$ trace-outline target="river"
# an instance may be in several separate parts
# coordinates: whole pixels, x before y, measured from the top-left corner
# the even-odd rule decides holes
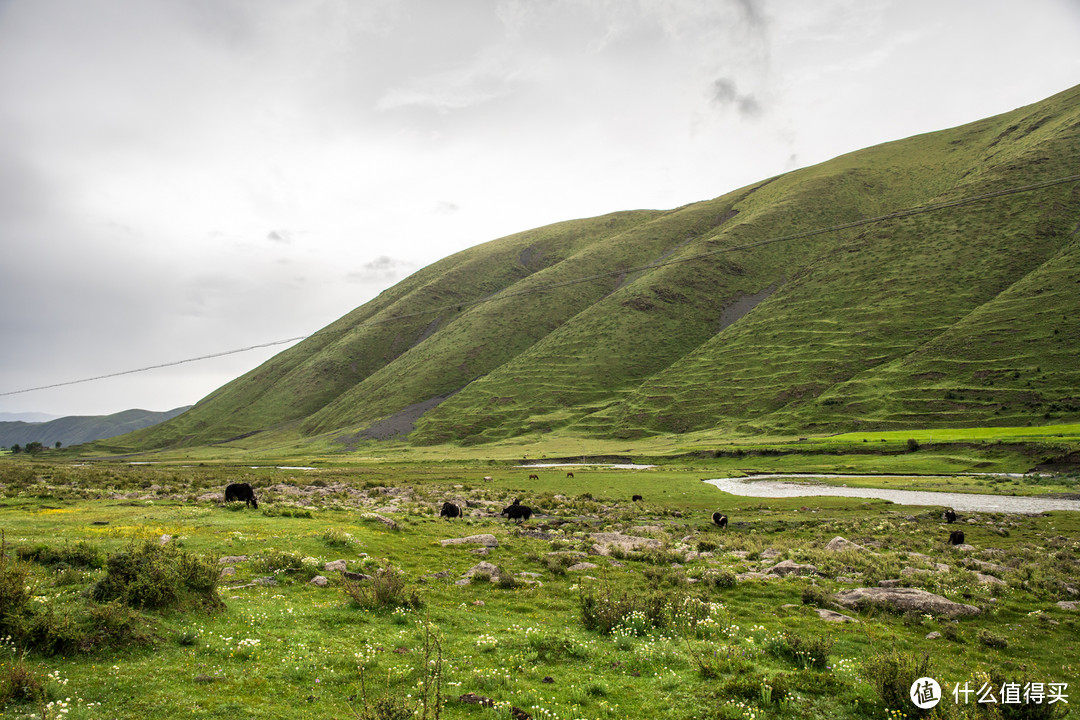
[[[729,494],[747,497],[774,498],[789,498],[818,496],[847,497],[888,500],[898,504],[950,507],[957,511],[1035,514],[1055,510],[1080,511],[1080,501],[1036,496],[1019,496],[903,490],[878,488],[842,487],[800,481],[819,479],[862,479],[883,477],[871,475],[807,474],[768,474],[743,477],[710,479],[704,481]]]

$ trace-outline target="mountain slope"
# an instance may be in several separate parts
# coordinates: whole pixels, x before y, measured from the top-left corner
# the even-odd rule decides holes
[[[1006,196],[991,194],[1080,173],[1080,87],[1042,102],[969,125],[880,145],[671,211],[633,211],[539,228],[471,248],[427,267],[325,329],[211,395],[179,418],[131,437],[140,446],[212,442],[287,424],[305,434],[336,433],[347,443],[406,432],[413,443],[481,442],[552,430],[617,438],[715,428],[719,432],[801,432],[856,428],[1040,422],[1048,418],[1080,417],[1079,378],[1069,355],[1079,346],[1077,275],[1080,184],[1073,180]],[[934,205],[936,209],[820,232],[907,208]]]
[[[125,434],[163,422],[179,415],[189,408],[183,407],[169,411],[157,412],[135,409],[104,416],[67,416],[44,422],[0,422],[0,447],[8,447],[35,442],[39,442],[46,446],[54,446],[57,441],[66,446],[75,445]]]

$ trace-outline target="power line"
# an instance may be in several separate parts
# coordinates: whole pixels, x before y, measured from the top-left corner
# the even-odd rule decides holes
[[[381,324],[483,304],[489,302],[545,292],[583,283],[689,262],[726,253],[742,251],[891,220],[905,218],[1068,183],[1080,181],[1080,173],[1022,186],[993,191],[974,196],[904,209],[881,215],[740,245],[714,249],[709,251],[630,268],[619,269],[531,288],[498,294],[481,299],[459,302],[414,312],[369,319],[360,325],[341,330],[324,329],[310,334],[169,362],[87,378],[12,391],[0,392],[1,397],[78,384],[165,368],[290,343],[333,332],[344,332],[365,325]]]

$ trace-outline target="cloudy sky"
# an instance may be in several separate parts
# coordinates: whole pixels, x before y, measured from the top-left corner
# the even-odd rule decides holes
[[[1029,104],[1080,82],[1080,0],[950,0],[115,0],[0,0],[0,413],[105,414],[133,407],[161,410],[192,403],[281,350],[284,345],[109,379],[30,392],[14,392],[308,335],[419,268],[465,247],[551,222],[633,208],[667,208],[712,197],[767,177],[877,143],[950,127]]]

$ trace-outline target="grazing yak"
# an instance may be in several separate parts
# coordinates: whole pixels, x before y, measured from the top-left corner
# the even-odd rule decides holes
[[[571,470],[571,472],[567,472],[566,477],[569,478],[574,478],[574,474]]]
[[[533,512],[532,508],[523,505],[522,506],[516,498],[513,503],[502,511],[499,515],[504,515],[513,520],[528,520],[531,516]]]
[[[714,524],[721,528],[726,528],[728,523],[728,519],[726,515],[722,514],[719,512],[714,512],[712,515],[712,520]]]
[[[952,545],[960,545],[965,543],[965,537],[963,531],[951,531],[949,538],[949,543]]]
[[[636,494],[632,496],[632,501],[635,502],[642,501],[643,497],[640,495]]]
[[[247,483],[235,483],[227,486],[225,490],[225,502],[231,502],[235,501],[244,502],[251,507],[257,509],[258,505],[251,485]]]
[[[539,478],[537,474],[530,474],[528,478],[530,480],[539,480]]]
[[[957,515],[953,509],[949,508],[944,511],[942,516],[945,521],[950,524],[955,522],[957,518]]]
[[[462,512],[459,506],[450,502],[444,502],[440,511],[440,517],[453,518],[458,517],[462,517]]]

